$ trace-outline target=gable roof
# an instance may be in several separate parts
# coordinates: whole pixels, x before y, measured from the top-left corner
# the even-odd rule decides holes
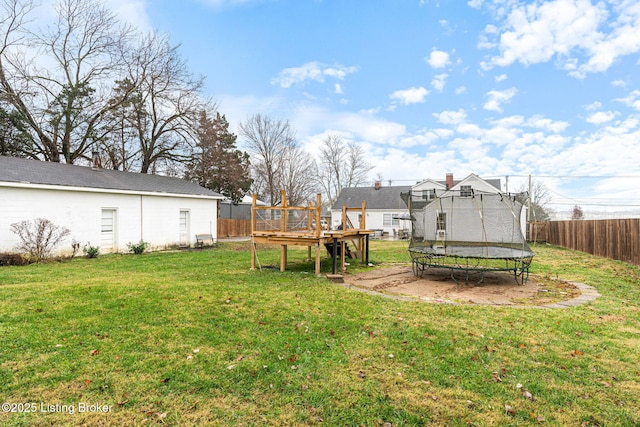
[[[361,207],[363,199],[366,203],[367,210],[373,209],[396,210],[407,210],[405,203],[401,200],[400,193],[411,191],[411,186],[382,186],[377,190],[372,186],[360,187],[343,188],[333,205],[331,210],[340,210],[344,204],[348,207]]]
[[[80,166],[4,156],[0,156],[0,187],[3,183],[12,183],[23,186],[55,186],[75,188],[105,192],[113,191],[117,192],[154,193],[171,194],[185,196],[196,196],[210,198],[224,198],[220,194],[189,181],[165,176],[127,172],[104,169],[93,169],[87,166]]]
[[[467,180],[472,176],[474,176],[501,191],[501,181],[499,178],[491,179],[485,179],[478,176],[473,173],[462,179],[455,179],[453,182],[453,186],[452,188],[457,186],[461,183]],[[439,180],[427,179],[420,182],[411,187],[417,187],[429,182],[440,185],[444,188],[446,188],[446,180]]]
[[[473,173],[472,173],[454,185],[450,190],[460,190],[463,185],[467,185],[471,184],[474,190],[482,192],[483,190],[487,192],[494,193],[499,193],[501,190],[501,184],[500,179],[496,179],[486,180]]]

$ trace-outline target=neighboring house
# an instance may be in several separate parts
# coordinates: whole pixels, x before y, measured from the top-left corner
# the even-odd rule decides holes
[[[461,180],[454,180],[453,174],[447,174],[444,181],[429,179],[420,182],[412,186],[392,186],[384,187],[378,182],[372,187],[361,187],[343,188],[331,210],[331,229],[341,224],[342,208],[345,204],[349,207],[359,207],[365,200],[367,213],[366,224],[367,229],[380,230],[384,233],[393,236],[402,230],[410,229],[410,222],[401,218],[408,218],[409,209],[401,198],[401,193],[411,192],[414,200],[419,199],[427,202],[436,198],[454,194],[462,194],[499,193],[501,189],[500,179],[491,179],[485,180],[474,174],[469,175]],[[358,218],[352,216],[357,214],[350,213],[350,219],[354,226],[358,226]]]
[[[436,198],[455,194],[468,195],[487,193],[495,194],[501,192],[501,183],[500,179],[483,179],[472,173],[462,180],[458,181],[454,180],[453,174],[447,174],[445,181],[436,181],[429,179],[418,183],[411,188],[412,200],[421,199],[427,202]]]
[[[386,187],[377,183],[371,187],[354,187],[342,189],[331,209],[331,219],[330,226],[333,230],[342,223],[342,205],[352,208],[362,207],[362,201],[366,201],[366,228],[372,230],[380,230],[392,236],[399,230],[410,227],[409,222],[398,219],[399,216],[408,215],[408,210],[400,195],[411,190],[411,186],[390,186]],[[354,227],[358,227],[359,222],[358,213],[350,211],[349,218]]]
[[[164,176],[134,173],[0,156],[0,252],[12,252],[18,243],[18,238],[10,229],[11,224],[24,220],[46,218],[58,226],[68,227],[70,234],[57,248],[57,254],[70,253],[73,240],[85,245],[99,246],[101,253],[118,252],[128,252],[127,243],[147,242],[150,249],[162,249],[181,246],[193,246],[196,234],[211,234],[215,241],[217,237],[217,224],[218,204],[223,196],[189,181]]]

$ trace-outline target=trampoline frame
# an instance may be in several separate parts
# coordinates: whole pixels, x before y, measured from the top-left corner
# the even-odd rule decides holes
[[[534,254],[528,245],[520,227],[521,205],[517,200],[517,195],[494,193],[472,192],[471,196],[458,194],[457,190],[428,201],[422,200],[414,201],[412,193],[403,193],[402,198],[409,208],[412,225],[412,234],[409,249],[414,275],[421,276],[428,268],[448,269],[452,279],[457,283],[461,282],[455,275],[462,273],[465,283],[469,284],[471,275],[478,275],[475,284],[482,284],[486,272],[511,272],[517,284],[523,285],[528,281],[529,270]],[[485,219],[494,216],[494,212],[501,213],[507,227],[507,233],[495,233],[496,227],[494,223],[485,224]],[[477,212],[477,216],[471,218],[473,228],[466,232],[470,218],[458,215],[458,212],[468,212],[470,206]],[[433,215],[429,221],[436,221],[428,226],[423,222],[423,226],[416,231],[416,222],[425,220],[427,214]],[[453,230],[457,238],[449,239],[449,230]]]
[[[533,252],[529,250],[500,246],[492,246],[449,245],[445,246],[413,246],[408,249],[412,260],[412,270],[415,276],[422,276],[424,272],[431,268],[440,269],[448,269],[452,278],[456,283],[460,283],[455,273],[462,272],[465,284],[469,284],[471,275],[476,273],[479,277],[475,282],[476,286],[483,282],[485,272],[496,272],[505,271],[512,272],[516,283],[522,285],[528,281],[529,269],[533,256]],[[499,253],[511,252],[511,256],[506,256]]]

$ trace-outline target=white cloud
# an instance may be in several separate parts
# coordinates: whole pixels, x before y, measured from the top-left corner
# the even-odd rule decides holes
[[[465,86],[460,86],[455,89],[455,94],[458,95],[469,92]]]
[[[120,19],[136,27],[143,32],[149,32],[153,30],[153,26],[147,13],[146,8],[146,0],[111,0],[105,3],[108,7],[116,13]]]
[[[511,115],[513,116],[508,116],[500,118],[491,122],[495,127],[500,127],[507,128],[518,127],[522,126],[526,122],[524,116],[518,115]]]
[[[640,90],[634,90],[627,96],[623,98],[614,99],[616,100],[615,101],[621,102],[627,106],[636,110],[640,111]]]
[[[436,69],[443,68],[450,64],[451,64],[450,57],[449,53],[442,51],[437,50],[433,50],[430,54],[425,60],[432,68]]]
[[[586,119],[587,122],[598,125],[609,122],[614,119],[617,114],[615,112],[609,111],[604,112],[596,112],[588,116]]]
[[[448,76],[448,74],[444,73],[443,74],[439,74],[434,76],[431,82],[432,87],[439,92],[442,92],[446,84],[446,80]]]
[[[490,91],[486,94],[488,101],[482,106],[486,110],[495,111],[500,113],[503,111],[501,107],[503,103],[508,102],[515,96],[517,92],[517,88],[512,88],[502,91],[498,91],[494,90]]]
[[[413,87],[403,90],[398,90],[394,92],[390,95],[390,98],[399,100],[402,104],[406,105],[420,103],[424,103],[426,97],[429,93],[429,91],[423,87]]]
[[[503,26],[497,35],[493,26],[487,26],[481,35],[479,46],[488,49],[498,48],[500,53],[481,65],[485,69],[495,66],[508,66],[517,62],[526,65],[547,62],[555,59],[556,63],[570,75],[577,78],[583,78],[589,73],[606,71],[617,60],[623,56],[640,52],[640,6],[636,1],[597,2],[593,3],[589,0],[551,0],[532,3],[508,2],[502,3],[499,7],[493,4],[487,6]]]
[[[435,129],[424,130],[415,134],[404,137],[400,139],[398,146],[404,148],[408,148],[420,145],[421,146],[427,146],[440,140],[450,138],[454,132],[449,129],[437,128]]]
[[[337,94],[343,94],[343,90],[341,84],[337,83],[334,86],[334,93]]]
[[[300,135],[313,135],[324,132],[327,128],[327,124],[331,122],[331,129],[351,135],[351,139],[368,142],[374,144],[389,144],[405,136],[407,130],[404,125],[378,117],[378,109],[366,110],[355,112],[336,112],[314,104],[306,103],[293,106],[288,115],[293,126]]]
[[[271,83],[280,86],[284,88],[288,88],[295,84],[310,80],[322,83],[325,81],[325,77],[329,77],[342,80],[349,74],[355,73],[359,68],[355,66],[346,66],[338,65],[331,67],[325,65],[314,61],[306,63],[299,67],[295,67],[287,68],[281,71],[278,76],[272,79]]]
[[[507,79],[507,75],[506,74],[502,74],[495,77],[495,82],[498,83],[503,81]]]
[[[584,107],[586,111],[593,111],[598,110],[602,106],[601,102],[597,101],[596,101],[592,103],[584,106]]]
[[[568,128],[570,124],[565,121],[557,121],[549,119],[539,115],[534,115],[526,121],[526,125],[530,127],[547,130],[554,133],[558,133],[562,132]]]
[[[466,112],[461,109],[457,111],[444,111],[440,113],[433,113],[433,115],[440,123],[445,124],[458,125],[464,123],[466,119]]]
[[[483,134],[483,130],[478,125],[469,123],[461,123],[456,129],[456,131],[464,135],[468,135],[469,136],[478,138],[479,137]]]

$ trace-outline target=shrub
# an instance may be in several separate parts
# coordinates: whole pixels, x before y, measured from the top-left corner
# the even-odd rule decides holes
[[[100,250],[98,246],[91,246],[90,242],[89,242],[83,247],[83,251],[87,258],[97,258],[99,254]]]
[[[142,254],[145,250],[148,244],[148,243],[141,240],[139,242],[135,244],[131,243],[127,243],[127,246],[130,252],[136,254]]]
[[[11,231],[18,235],[20,242],[17,247],[18,251],[26,253],[30,261],[37,262],[41,262],[47,259],[50,255],[52,251],[70,232],[68,228],[57,226],[49,220],[44,218],[38,218],[32,221],[25,220],[11,224]]]
[[[72,241],[71,248],[72,246],[72,253],[71,258],[73,259],[76,255],[80,248],[80,243],[74,238]]]
[[[20,266],[25,265],[29,263],[25,257],[20,254],[10,253],[0,253],[0,266]]]

